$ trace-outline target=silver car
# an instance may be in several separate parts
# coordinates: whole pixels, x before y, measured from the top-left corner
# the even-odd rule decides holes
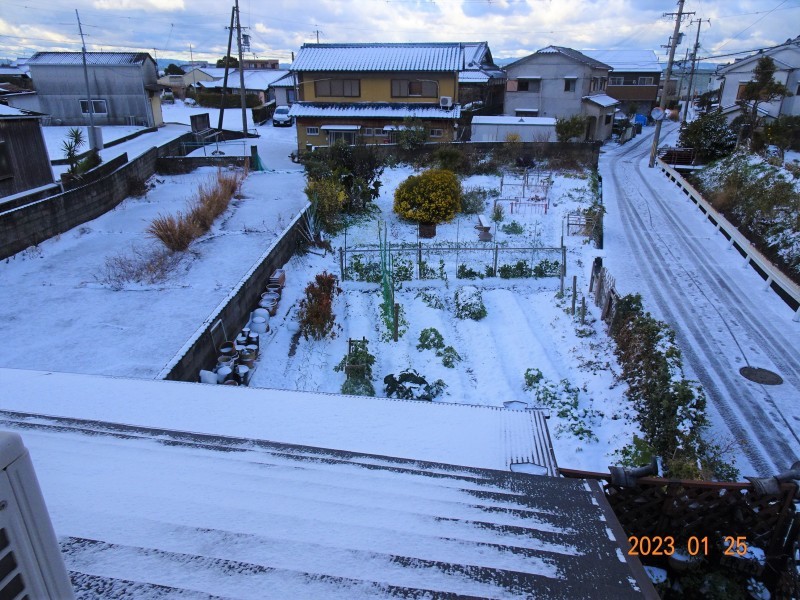
[[[289,116],[289,112],[290,108],[287,106],[278,106],[275,110],[273,114],[272,120],[273,126],[293,126],[293,118]]]

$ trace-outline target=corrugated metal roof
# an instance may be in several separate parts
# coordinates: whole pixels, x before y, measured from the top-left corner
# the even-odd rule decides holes
[[[456,119],[460,117],[461,107],[457,104],[450,110],[442,109],[438,105],[415,103],[320,103],[300,102],[292,105],[289,116],[296,117],[362,118],[381,118],[402,119],[408,117],[416,117],[424,119]]]
[[[298,71],[457,71],[463,67],[462,43],[365,43],[363,44],[306,44],[302,46],[290,70]]]
[[[17,118],[39,118],[43,116],[42,114],[27,110],[11,107],[6,105],[0,104],[0,118],[12,119]]]
[[[152,61],[152,57],[147,53],[105,52],[86,52],[87,65],[94,66],[130,66],[143,64],[148,59]],[[27,61],[27,66],[44,65],[73,65],[78,66],[82,65],[82,52],[38,52]]]

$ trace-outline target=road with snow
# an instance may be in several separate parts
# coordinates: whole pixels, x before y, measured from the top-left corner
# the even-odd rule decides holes
[[[800,323],[792,321],[793,312],[772,292],[752,269],[743,265],[744,260],[688,200],[657,168],[647,168],[653,132],[650,128],[644,135],[602,154],[600,164],[607,215],[605,223],[605,263],[616,280],[620,294],[641,292],[646,309],[676,329],[678,346],[682,349],[687,376],[698,379],[706,390],[713,441],[731,448],[743,475],[771,476],[790,467],[800,456]],[[738,370],[745,366],[761,367],[778,373],[785,383],[775,386],[761,385],[745,379]],[[661,141],[674,145],[678,125],[667,124]]]

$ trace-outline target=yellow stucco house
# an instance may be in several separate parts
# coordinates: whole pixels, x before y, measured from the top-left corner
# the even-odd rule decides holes
[[[465,43],[354,43],[350,44],[303,44],[290,70],[296,74],[297,102],[292,105],[290,115],[295,119],[299,149],[317,146],[327,146],[339,139],[354,143],[359,140],[369,144],[392,143],[408,118],[414,118],[427,130],[430,141],[446,142],[456,139],[461,108],[459,102],[459,72],[464,69]]]

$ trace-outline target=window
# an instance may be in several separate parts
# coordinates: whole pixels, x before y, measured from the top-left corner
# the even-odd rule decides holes
[[[434,98],[438,97],[438,81],[432,80],[403,80],[393,79],[391,82],[391,93],[392,97],[417,97]]]
[[[318,97],[360,97],[360,80],[356,79],[328,79],[315,82],[315,95]]]
[[[795,93],[796,97],[798,95],[800,95],[800,84],[799,82]]]
[[[576,91],[576,87],[577,79],[575,78],[565,78],[565,82],[564,89],[565,92],[574,92]]]
[[[430,130],[430,137],[433,138],[439,138],[443,137],[443,129],[439,128],[434,128]]]
[[[96,100],[92,99],[92,112],[95,114],[107,114],[107,105],[106,100]],[[80,100],[81,112],[84,114],[89,114],[89,105],[88,100]]]
[[[371,128],[365,128],[363,131],[363,136],[365,137],[369,137],[373,136],[373,129]]]
[[[600,89],[602,90],[606,90],[607,84],[607,79],[606,77],[602,77],[600,80]]]
[[[590,87],[590,91],[595,91],[598,89],[599,85],[599,78],[595,77],[592,77],[591,80]]]
[[[736,100],[742,100],[745,90],[746,87],[748,82],[744,82],[746,83],[740,83],[737,90]]]
[[[624,85],[624,78],[622,77],[610,77],[609,80],[609,85]]]
[[[338,140],[343,140],[349,145],[354,145],[356,142],[357,132],[353,131],[328,131],[328,141],[331,146]]]
[[[605,122],[604,120],[605,125],[607,125],[611,124],[612,120],[612,116],[611,114],[607,114],[605,117]]]
[[[638,80],[638,85],[653,85],[654,83],[654,78],[652,77],[639,77]]]
[[[540,93],[541,89],[541,79],[521,79],[517,81],[517,91],[521,91],[535,93]]]
[[[319,135],[319,128],[317,127],[307,127],[306,130],[306,135],[309,136],[315,136]]]

